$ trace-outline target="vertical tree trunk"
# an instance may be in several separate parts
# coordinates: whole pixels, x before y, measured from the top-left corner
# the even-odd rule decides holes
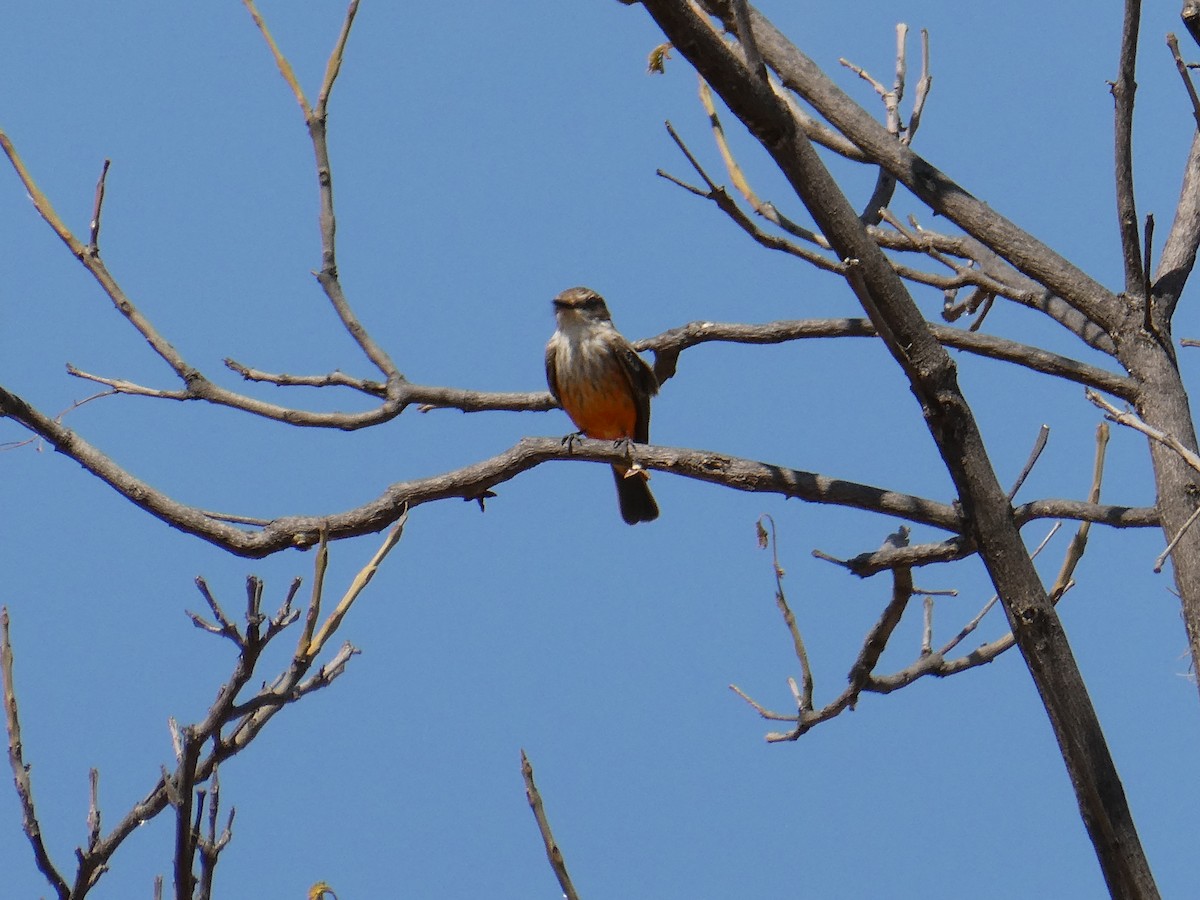
[[[1133,337],[1119,340],[1119,356],[1142,386],[1136,404],[1137,412],[1147,424],[1175,438],[1188,450],[1199,450],[1188,396],[1180,376],[1172,349],[1169,326],[1163,324],[1159,335],[1150,335],[1140,328],[1133,332]],[[1165,539],[1169,542],[1179,536],[1200,503],[1200,475],[1176,451],[1156,440],[1148,440],[1156,488],[1156,499]],[[1179,593],[1192,661],[1192,672],[1200,671],[1200,523],[1193,523],[1180,537],[1171,554],[1176,586]],[[1141,315],[1133,312],[1131,318]]]

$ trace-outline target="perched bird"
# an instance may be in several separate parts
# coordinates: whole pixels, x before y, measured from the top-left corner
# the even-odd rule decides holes
[[[594,439],[646,443],[649,439],[650,397],[657,393],[658,383],[653,371],[616,329],[602,296],[587,287],[575,287],[562,292],[553,300],[557,327],[546,348],[546,373],[550,391],[583,435]],[[660,513],[648,486],[648,474],[639,468],[613,465],[621,516],[629,525],[656,519]]]

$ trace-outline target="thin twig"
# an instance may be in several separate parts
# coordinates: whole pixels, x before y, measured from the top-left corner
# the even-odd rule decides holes
[[[1070,584],[1076,567],[1084,553],[1090,531],[1091,522],[1082,522],[1070,542],[1058,575],[1050,592],[1052,600],[1056,601]],[[1092,483],[1089,492],[1089,503],[1099,503],[1103,478],[1107,447],[1110,436],[1110,429],[1107,422],[1101,422],[1097,427]]]
[[[309,104],[290,64],[272,37],[253,0],[243,0],[267,43],[279,69],[302,109],[313,146],[318,176],[319,196],[318,222],[322,246],[322,265],[315,275],[343,326],[371,362],[386,375],[390,386],[398,388],[403,378],[391,358],[371,336],[347,301],[339,280],[336,256],[336,217],[334,211],[332,166],[329,155],[326,128],[326,105],[334,82],[340,70],[348,36],[357,11],[357,0],[350,2],[341,31],[328,61],[316,112]]]
[[[859,693],[867,685],[879,661],[913,594],[912,569],[903,565],[893,569],[893,588],[891,597],[876,623],[868,633],[857,657],[849,669],[848,680],[853,693],[848,706],[853,710]]]
[[[908,27],[904,22],[896,25],[896,53],[895,80],[891,90],[887,90],[860,67],[854,66],[844,60],[838,60],[872,84],[884,103],[886,129],[899,141],[904,142],[904,125],[899,109],[906,84],[907,70],[907,53],[906,42]],[[895,176],[880,166],[878,171],[875,186],[859,218],[869,226],[877,224],[893,198],[897,183]]]
[[[978,614],[963,627],[958,634],[939,650],[939,656],[945,657],[960,643],[976,629],[986,615],[996,604],[999,600],[999,595],[993,595],[984,605]],[[1055,522],[1037,547],[1031,552],[1030,557],[1036,559],[1061,527],[1062,522]],[[1011,645],[1012,637],[1011,632],[1007,637]]]
[[[298,639],[296,654],[296,658],[310,658],[308,649],[319,620],[328,562],[328,536],[326,531],[322,528],[316,554],[313,562],[314,566],[313,585],[302,631]]]
[[[99,770],[93,767],[89,771],[89,809],[87,819],[88,832],[87,851],[92,851],[98,842],[101,830],[101,815],[98,796],[99,788]]]
[[[791,234],[824,249],[829,249],[829,244],[823,237],[812,230],[800,226],[780,214],[773,204],[762,201],[756,194],[750,185],[730,146],[709,85],[703,78],[699,78],[699,97],[709,120],[713,138],[735,188],[741,193],[754,212]],[[691,154],[687,153],[690,162],[699,172],[699,165]],[[716,187],[701,170],[701,175],[710,186],[710,190]]]
[[[285,81],[291,89],[306,118],[312,118],[312,110],[295,74],[289,62],[276,43],[253,0],[242,0],[245,6],[268,45],[278,68]]]
[[[764,515],[756,524],[760,547],[765,547],[767,536],[762,524],[763,518],[770,523],[770,542],[772,553],[772,563],[776,586],[775,599],[792,639],[794,653],[800,665],[802,685],[799,698],[798,707],[801,713],[813,710],[814,679],[806,648],[794,615],[788,603],[783,587],[784,570],[779,562],[776,525],[772,516]]]
[[[14,657],[10,637],[9,616],[7,607],[0,607],[0,675],[8,739],[8,755],[21,808],[23,829],[32,847],[36,864],[58,896],[64,900],[70,896],[71,891],[51,860],[45,845],[33,798],[29,766],[25,763],[13,672]]]
[[[310,659],[315,657],[340,625],[353,603],[374,576],[383,560],[399,541],[408,517],[408,513],[406,509],[390,531],[382,544],[370,561],[357,574],[342,598],[304,650],[304,656]]]
[[[1045,448],[1050,430],[1048,425],[1042,424],[1029,457],[1009,492],[1008,498],[1010,502],[1014,499],[1038,460]]]
[[[923,599],[923,624],[921,650],[921,655],[924,656],[932,653],[933,623],[934,601],[932,596],[926,594]]]
[[[922,56],[922,73],[918,82],[913,106],[908,125],[900,140],[906,145],[911,145],[920,124],[925,104],[931,90],[933,78],[930,71],[930,54],[929,33],[927,29],[921,28]]]
[[[1156,559],[1153,566],[1154,573],[1161,573],[1167,559],[1176,545],[1200,515],[1200,505],[1196,509],[1181,527],[1178,533],[1173,537],[1164,550]]]
[[[327,63],[325,74],[319,94],[315,114],[320,117],[324,117],[326,113],[328,102],[334,83],[339,75],[347,42],[359,5],[359,0],[350,0],[345,19],[333,50]]]
[[[1084,394],[1090,401],[1106,412],[1107,416],[1113,421],[1138,431],[1173,450],[1193,469],[1200,473],[1200,455],[1183,445],[1176,437],[1149,425],[1133,412],[1119,410],[1093,390],[1087,389]]]
[[[200,862],[200,874],[197,887],[197,900],[211,900],[213,893],[212,887],[215,870],[220,854],[232,839],[232,826],[237,811],[232,806],[220,835],[217,830],[220,794],[220,784],[218,768],[214,766],[209,782],[207,801],[207,822],[205,834],[201,835],[199,831],[199,812],[198,810],[196,843]]]
[[[762,718],[777,721],[796,721],[797,717],[795,714],[783,714],[772,712],[761,705],[734,683],[727,686],[759,713]],[[798,709],[801,704],[802,694],[798,687],[792,691]],[[789,683],[794,685],[794,679]]]
[[[106,158],[103,163],[102,170],[96,186],[93,213],[90,223],[90,238],[87,252],[94,256],[99,254],[99,248],[98,244],[101,225],[101,213],[105,194],[106,178],[112,161]]]
[[[714,182],[678,134],[671,123],[667,122],[666,127],[670,136],[708,187],[707,192],[691,186],[658,169],[658,174],[694,194],[711,200],[737,224],[763,246],[788,253],[804,260],[826,271],[842,272],[845,267],[840,263],[817,253],[773,235],[768,234],[756,227],[724,189]],[[738,188],[758,212],[777,224],[781,224],[781,218],[768,216],[764,211],[769,205],[760,203],[753,193],[723,140],[723,132],[714,110],[709,116],[732,179]],[[820,238],[808,231],[804,236],[816,243],[821,243]],[[701,81],[701,92],[703,97],[706,87]]]
[[[1193,114],[1197,127],[1200,128],[1200,98],[1192,81],[1191,76],[1180,54],[1178,41],[1174,33],[1169,33],[1166,38],[1167,43],[1170,49],[1178,72],[1184,84],[1191,102]]]
[[[544,807],[543,800],[535,784],[532,766],[523,748],[521,754],[521,770],[526,789],[526,796],[538,826],[539,832],[543,840],[548,859],[563,892],[565,900],[579,900],[579,896],[575,889],[568,873],[563,855],[552,832]]]

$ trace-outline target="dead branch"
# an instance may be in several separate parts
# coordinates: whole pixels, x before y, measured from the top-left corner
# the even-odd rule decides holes
[[[154,788],[106,834],[102,833],[98,799],[98,773],[92,769],[87,844],[76,851],[78,866],[73,886],[68,886],[49,859],[42,841],[23,755],[12,676],[12,654],[6,609],[0,609],[0,664],[9,737],[9,751],[26,826],[38,865],[62,900],[81,900],[108,868],[110,858],[136,829],[171,806],[175,812],[175,881],[177,898],[211,898],[213,873],[220,853],[230,840],[234,813],[232,807],[222,830],[218,834],[219,784],[216,778],[218,766],[247,747],[279,710],[332,683],[357,650],[347,643],[314,672],[315,662],[388,553],[398,543],[405,520],[402,516],[368,564],[355,577],[330,614],[320,621],[319,602],[324,586],[326,546],[317,555],[313,600],[306,621],[321,622],[314,635],[308,627],[284,671],[243,699],[242,693],[255,679],[256,668],[266,646],[301,616],[292,606],[300,581],[293,582],[276,614],[268,615],[262,611],[263,584],[257,577],[247,578],[245,623],[239,627],[222,608],[202,578],[197,579],[198,588],[218,625],[205,622],[195,613],[187,614],[198,627],[231,641],[239,650],[232,674],[217,692],[216,699],[201,721],[183,726],[169,720],[176,758],[174,770],[164,768]],[[199,857],[199,875],[193,870]]]
[[[544,803],[535,783],[532,766],[523,748],[521,754],[521,770],[526,789],[527,800],[533,813],[546,850],[547,857],[562,890],[565,900],[579,900],[579,896],[575,889],[568,873],[563,855],[552,832],[544,807]]]
[[[22,813],[22,826],[33,850],[35,863],[59,898],[63,900],[71,896],[71,890],[53,863],[45,846],[33,796],[30,775],[30,766],[25,762],[18,710],[18,704],[13,673],[13,651],[10,636],[8,607],[0,607],[0,678],[2,682],[9,760]]]
[[[1117,79],[1109,84],[1115,103],[1115,165],[1118,223],[1125,268],[1125,293],[1134,297],[1142,291],[1147,276],[1144,272],[1134,192],[1132,152],[1132,126],[1134,106],[1136,55],[1141,9],[1140,0],[1126,0]],[[1148,307],[1150,298],[1147,294],[1145,301]]]

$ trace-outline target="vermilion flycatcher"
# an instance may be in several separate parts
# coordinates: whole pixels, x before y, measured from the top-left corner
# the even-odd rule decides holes
[[[653,371],[616,329],[603,299],[590,288],[576,287],[564,291],[554,299],[557,328],[546,348],[546,373],[550,391],[583,435],[591,438],[646,443],[649,438],[650,397],[658,392],[658,383]],[[613,465],[621,514],[627,524],[654,520],[660,514],[647,482],[648,475],[642,469]]]

